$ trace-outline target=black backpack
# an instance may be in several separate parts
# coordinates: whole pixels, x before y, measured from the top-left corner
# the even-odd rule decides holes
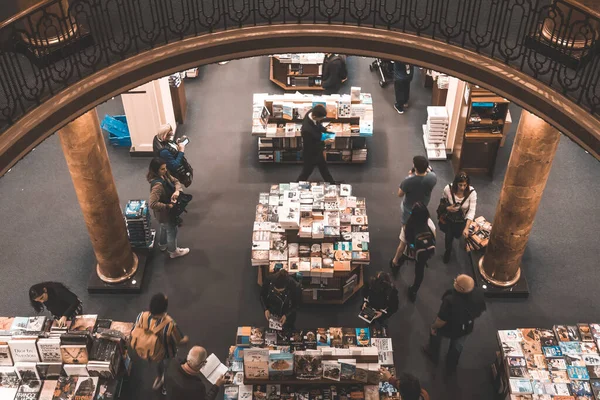
[[[427,228],[415,234],[412,246],[410,246],[414,248],[415,253],[414,257],[417,262],[425,262],[431,258],[435,252],[435,247],[436,243],[435,238],[431,230],[427,225]]]

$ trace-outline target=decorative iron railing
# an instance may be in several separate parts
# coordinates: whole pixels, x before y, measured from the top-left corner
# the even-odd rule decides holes
[[[473,51],[507,64],[561,93],[597,117],[600,110],[600,37],[600,20],[562,0],[549,4],[549,0],[46,0],[37,6],[0,25],[0,132],[14,124],[29,111],[67,87],[97,71],[149,49],[189,37],[245,27],[272,24],[300,24],[313,23],[355,25],[410,33],[430,38]]]

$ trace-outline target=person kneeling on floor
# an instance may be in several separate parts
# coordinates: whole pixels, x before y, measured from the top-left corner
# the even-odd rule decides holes
[[[214,400],[219,392],[219,389],[224,385],[226,381],[223,375],[218,378],[213,386],[207,392],[205,386],[200,376],[202,375],[201,370],[206,364],[207,356],[207,352],[203,347],[197,346],[193,346],[188,353],[186,359],[171,363],[168,368],[165,376],[166,396],[166,400]]]

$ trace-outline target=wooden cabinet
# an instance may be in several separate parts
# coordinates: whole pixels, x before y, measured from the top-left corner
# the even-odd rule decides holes
[[[453,148],[453,165],[455,172],[461,170],[473,175],[493,175],[498,151],[502,143],[508,127],[506,127],[509,101],[475,85],[468,84],[464,93],[464,102],[461,98],[461,109],[455,142]]]

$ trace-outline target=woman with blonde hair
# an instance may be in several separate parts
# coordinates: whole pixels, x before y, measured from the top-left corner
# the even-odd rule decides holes
[[[185,157],[185,147],[189,140],[185,136],[174,142],[174,134],[173,129],[170,124],[164,124],[159,127],[158,132],[153,141],[153,147],[154,155],[164,160],[171,175],[177,178],[185,187],[189,187],[193,178],[193,170]]]

